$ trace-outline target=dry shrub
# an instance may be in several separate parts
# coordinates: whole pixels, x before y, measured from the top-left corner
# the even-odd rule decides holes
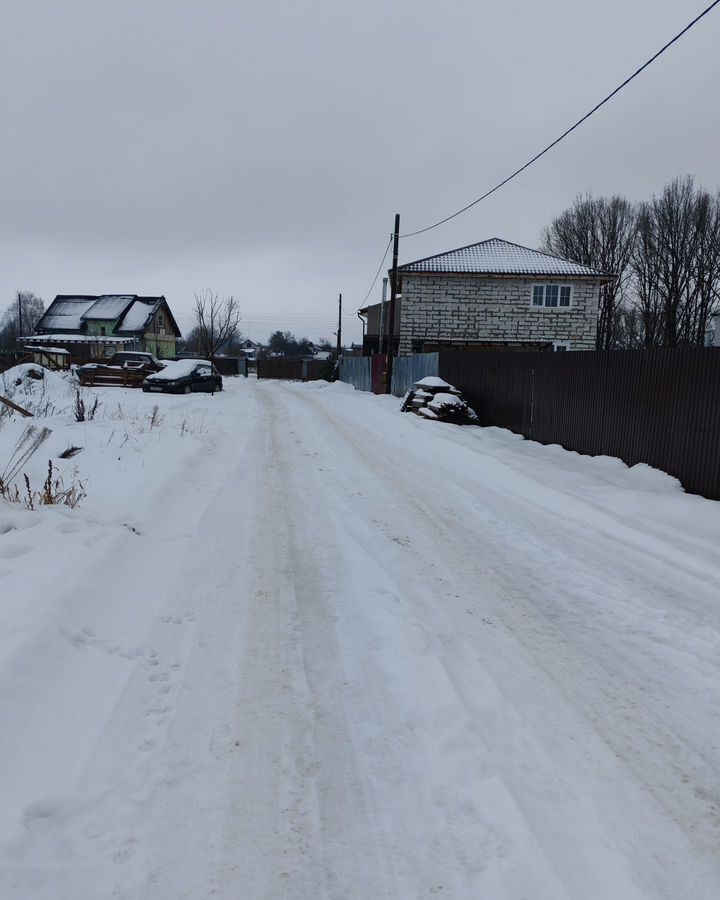
[[[4,469],[0,474],[0,484],[7,484],[12,481],[20,470],[29,460],[51,433],[51,430],[45,427],[40,430],[33,425],[28,425],[16,443]]]
[[[79,446],[71,445],[58,455],[58,458],[62,459],[66,459],[71,458],[81,451],[83,448]]]
[[[159,413],[159,406],[155,405],[152,410],[149,422],[151,429],[160,425],[163,421],[163,417]]]
[[[76,392],[76,397],[73,409],[76,421],[78,422],[82,422],[86,420],[86,413],[85,404],[78,389]]]
[[[24,474],[25,488],[25,495],[21,496],[16,484],[11,496],[4,498],[14,502],[24,502],[25,507],[30,510],[34,510],[43,505],[62,505],[75,509],[86,495],[84,483],[77,478],[77,469],[73,474],[73,480],[67,488],[62,477],[49,459],[47,475],[41,490],[33,490],[28,475]]]

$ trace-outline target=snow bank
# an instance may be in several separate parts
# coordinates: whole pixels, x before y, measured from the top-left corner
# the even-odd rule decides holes
[[[26,386],[30,388],[37,386],[38,382],[57,393],[65,393],[70,392],[74,389],[72,384],[67,379],[72,376],[63,376],[38,364],[23,364],[13,367],[0,374],[4,391]]]
[[[32,364],[23,364],[14,367],[0,374],[0,393],[17,404],[35,415],[45,416],[61,411],[69,410],[77,387],[72,374],[64,376],[38,365]],[[4,418],[13,418],[19,415],[0,403],[0,421]]]

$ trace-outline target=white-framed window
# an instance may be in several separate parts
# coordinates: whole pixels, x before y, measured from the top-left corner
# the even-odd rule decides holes
[[[553,341],[553,350],[557,352],[557,351],[566,352],[570,350],[571,346],[569,341]]]
[[[570,308],[572,304],[572,295],[571,286],[567,284],[535,284],[532,290],[531,304],[532,308]]]
[[[158,327],[164,330],[160,333],[164,333],[165,321],[164,315],[162,313],[158,313]]]

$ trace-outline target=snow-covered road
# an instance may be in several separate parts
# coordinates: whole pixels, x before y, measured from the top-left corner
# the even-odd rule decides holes
[[[81,510],[0,513],[0,684],[0,777],[2,784],[0,896],[5,900],[201,900],[417,900],[442,896],[450,900],[713,900],[720,895],[720,553],[720,504],[685,495],[660,472],[532,444],[495,429],[457,428],[398,414],[395,398],[374,398],[339,385],[232,382],[220,396],[167,398],[167,408],[210,417],[196,437],[111,454],[114,485],[96,479]],[[158,399],[136,397],[143,410]]]

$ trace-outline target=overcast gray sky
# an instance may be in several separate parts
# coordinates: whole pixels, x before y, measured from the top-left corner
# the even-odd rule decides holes
[[[165,293],[183,328],[188,327],[193,291],[209,287],[242,300],[245,333],[262,340],[277,326],[317,339],[333,332],[339,291],[353,314],[369,286],[392,228],[394,212],[401,212],[403,231],[421,228],[484,192],[567,127],[708,4],[702,0],[504,0],[366,0],[362,2],[267,0],[120,0],[5,0],[0,29],[0,96],[2,199],[0,206],[0,301],[4,306],[18,289],[33,290],[49,302],[56,293]],[[708,189],[718,188],[720,149],[720,6],[619,96],[552,153],[486,202],[441,228],[401,243],[402,262],[495,236],[536,247],[541,227],[579,192],[621,193],[638,200],[649,196],[676,174],[692,173]],[[345,319],[349,339],[361,335],[351,316]]]

